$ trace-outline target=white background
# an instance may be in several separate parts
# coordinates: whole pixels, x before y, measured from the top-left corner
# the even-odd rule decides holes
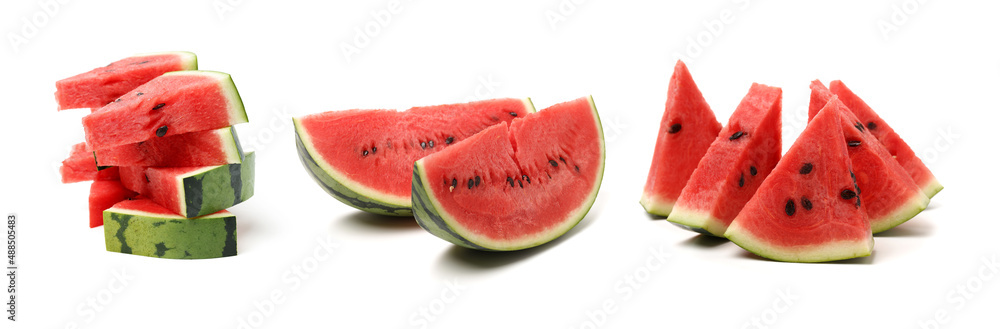
[[[426,326],[436,328],[746,327],[756,319],[775,328],[864,327],[939,328],[996,327],[1000,283],[984,263],[998,255],[996,203],[996,130],[1000,68],[998,3],[987,1],[749,1],[648,2],[632,1],[403,1],[383,26],[370,13],[385,10],[390,1],[315,2],[222,0],[150,2],[49,0],[0,3],[0,146],[0,212],[19,214],[19,328],[184,328],[268,327],[405,328]],[[873,257],[831,264],[792,264],[758,260],[733,244],[700,237],[647,216],[638,203],[647,172],[672,67],[682,57],[719,119],[725,122],[753,81],[784,87],[785,150],[804,127],[809,81],[842,79],[880,113],[927,163],[945,187],[926,211],[904,225],[877,237]],[[384,218],[361,213],[330,198],[311,180],[296,158],[290,116],[354,108],[396,108],[458,102],[478,97],[532,97],[538,108],[593,93],[607,136],[607,165],[602,190],[589,216],[565,237],[535,249],[505,254],[466,251],[428,234],[407,218]],[[231,210],[238,216],[239,256],[205,261],[164,260],[105,252],[102,229],[87,229],[87,183],[60,185],[57,168],[72,144],[82,141],[81,110],[56,112],[53,82],[136,53],[184,49],[198,53],[200,68],[232,73],[252,121],[238,128],[246,147],[258,150],[256,196]],[[337,246],[330,257],[313,256],[326,240]],[[668,255],[664,266],[653,260],[653,249]],[[359,52],[345,57],[344,45],[358,46]],[[367,28],[371,35],[366,42],[356,32]],[[457,283],[457,295],[441,292]]]

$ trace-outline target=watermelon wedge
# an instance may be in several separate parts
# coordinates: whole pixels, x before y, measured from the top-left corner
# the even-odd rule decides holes
[[[703,234],[722,236],[726,229],[777,163],[781,156],[781,89],[754,83],[729,120],[698,165],[683,189],[673,210],[666,220]]]
[[[335,199],[358,209],[378,214],[398,216],[411,216],[410,184],[413,162],[425,156],[444,150],[486,128],[502,122],[507,122],[535,111],[529,99],[506,98],[456,104],[412,108],[403,112],[388,110],[365,110],[333,111],[292,118],[296,129],[296,145],[301,162],[316,182]]]
[[[816,80],[811,83],[810,113],[813,105],[823,101],[832,102],[829,106],[839,112],[842,117],[842,128],[859,188],[866,201],[866,213],[869,219],[873,233],[878,233],[896,226],[910,219],[927,207],[929,200],[903,167],[896,161],[862,122],[850,112],[848,108],[820,82]]]
[[[143,54],[132,56],[72,77],[57,81],[55,96],[59,110],[79,108],[87,108],[96,109],[102,107],[135,88],[165,73],[174,71],[197,70],[197,59],[194,53],[180,51]]]
[[[90,225],[91,228],[103,225],[103,212],[117,203],[136,196],[136,192],[129,190],[119,181],[115,180],[109,180],[105,181],[94,181],[91,185],[89,197]]]
[[[243,153],[234,128],[227,127],[218,129],[194,132],[153,139],[138,143],[118,146],[102,150],[95,151],[94,155],[99,166],[129,166],[152,167],[185,167],[218,165],[242,162]]]
[[[820,262],[870,256],[874,243],[869,222],[851,172],[852,168],[842,128],[842,117],[835,102],[831,102],[819,112],[761,185],[756,193],[732,222],[724,235],[741,247],[759,256],[779,261],[798,262]]]
[[[184,217],[191,218],[213,213],[231,207],[252,197],[254,192],[255,156],[253,151],[247,153],[242,163],[227,164],[215,166],[189,167],[121,167],[122,183],[130,189],[136,191],[169,210]]]
[[[171,211],[147,199],[121,201],[104,212],[104,232],[107,251],[152,257],[178,259],[200,259],[233,256],[237,254],[236,226],[236,217],[231,213],[224,210],[205,216],[189,219],[175,214]]]
[[[467,248],[490,250],[519,250],[539,245],[559,237],[576,225],[587,213],[595,201],[603,177],[605,152],[603,132],[593,98],[586,97],[553,106],[534,114],[488,128],[462,142],[418,160],[413,166],[412,193],[414,213],[417,221],[424,229],[445,240]]]
[[[691,175],[722,128],[696,85],[684,63],[678,60],[670,80],[665,108],[661,121],[652,161],[640,203],[648,213],[661,216],[668,216]]]
[[[242,101],[229,74],[210,71],[182,71],[166,73],[126,93],[99,110],[84,117],[83,124],[87,143],[91,148],[98,150],[191,132],[223,128],[248,121]]]
[[[60,170],[61,179],[62,183],[71,183],[84,181],[105,180],[119,180],[119,171],[118,167],[100,168],[97,165],[92,151],[85,142],[81,142],[72,146],[71,153],[62,163]]]
[[[850,110],[881,143],[909,174],[916,184],[929,199],[944,189],[936,178],[905,141],[869,106],[840,80],[835,80],[830,83],[830,91],[837,96]],[[810,121],[815,114],[810,105]]]

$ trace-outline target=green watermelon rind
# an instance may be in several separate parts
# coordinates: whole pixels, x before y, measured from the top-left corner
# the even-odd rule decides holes
[[[776,261],[810,263],[835,261],[870,256],[874,246],[874,238],[870,237],[865,241],[837,241],[793,248],[787,248],[771,245],[757,238],[742,227],[737,220],[726,230],[725,237],[744,249],[759,256]]]
[[[254,195],[255,175],[255,152],[251,151],[245,154],[243,162],[223,165],[202,167],[193,171],[177,177],[178,197],[179,205],[177,205],[185,217],[191,218],[211,214],[236,205],[247,200]]]
[[[112,207],[104,212],[106,251],[160,258],[179,259],[203,259],[233,256],[237,254],[236,239],[236,217],[231,213],[224,211],[197,218],[187,218],[171,213],[153,213]]]
[[[646,212],[650,214],[664,217],[668,217],[671,213],[676,203],[676,199],[672,200],[653,200],[657,197],[653,195],[648,195],[644,192],[640,199],[640,204]]]
[[[230,124],[248,123],[249,120],[241,97],[230,74],[216,71],[202,70],[190,70],[188,71],[176,71],[164,73],[163,76],[183,75],[208,77],[216,79],[220,88],[221,92],[226,100],[229,113]]]
[[[717,237],[723,237],[713,233],[708,228],[713,225],[716,230],[725,230],[725,227],[718,225],[721,221],[707,212],[691,210],[683,206],[675,206],[667,218],[668,221],[679,227],[705,235]]]
[[[942,184],[935,178],[937,177],[932,177],[930,181],[928,181],[925,185],[921,187],[922,192],[926,195],[928,199],[933,198],[937,194],[944,188]]]
[[[383,193],[367,187],[362,184],[347,177],[347,175],[336,169],[323,159],[315,149],[309,135],[304,129],[298,117],[292,117],[293,123],[295,128],[296,148],[301,162],[315,182],[325,191],[339,201],[350,206],[363,211],[380,215],[405,217],[413,216],[412,203],[412,197],[399,197]],[[524,98],[525,109],[530,113],[535,112],[535,108],[530,98]]]
[[[911,219],[924,210],[930,202],[929,198],[923,194],[916,194],[898,207],[896,211],[880,219],[869,218],[871,225],[872,233],[881,233],[899,225]]]
[[[544,232],[531,236],[512,241],[500,241],[479,235],[465,229],[454,220],[454,216],[448,213],[432,195],[430,187],[423,182],[428,181],[422,159],[415,162],[414,167],[413,189],[411,194],[413,199],[414,216],[420,226],[434,235],[445,240],[466,248],[492,251],[510,251],[526,249],[541,245],[551,241],[563,235],[577,225],[589,212],[596,200],[604,175],[606,151],[603,127],[592,96],[588,97],[598,132],[600,151],[600,164],[595,179],[594,188],[584,202],[563,221],[561,225]]]

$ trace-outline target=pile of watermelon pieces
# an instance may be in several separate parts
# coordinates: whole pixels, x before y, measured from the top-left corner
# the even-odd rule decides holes
[[[71,153],[60,168],[63,183],[92,181],[89,195],[90,227],[104,226],[105,242],[108,251],[162,258],[197,259],[236,255],[236,216],[225,209],[251,198],[254,185],[254,152],[243,152],[233,125],[248,121],[242,101],[230,76],[224,73],[198,70],[196,54],[188,52],[163,52],[137,55],[58,81],[55,95],[60,110],[89,108],[91,112],[82,119],[86,140],[73,146]]]
[[[781,156],[781,88],[754,84],[724,127],[718,122],[684,64],[678,60],[670,82],[666,107],[661,122],[652,164],[640,202],[649,214],[663,216],[676,225],[707,235],[727,238],[748,251],[768,259],[795,262],[822,262],[869,256],[874,248],[873,234],[885,231],[904,223],[925,209],[930,199],[944,187],[888,123],[842,82],[835,79],[828,87],[818,80],[810,84],[809,124],[786,153]]]

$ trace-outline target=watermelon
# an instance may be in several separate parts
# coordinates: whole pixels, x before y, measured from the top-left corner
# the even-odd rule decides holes
[[[194,53],[179,51],[169,52],[142,54],[129,57],[75,76],[57,81],[55,96],[59,110],[79,108],[87,108],[96,109],[102,107],[135,88],[167,72],[189,70],[197,70],[197,59]]]
[[[810,112],[815,112],[812,107],[822,101],[835,102],[831,106],[841,112],[842,128],[848,148],[853,170],[863,196],[866,200],[866,213],[874,233],[885,231],[908,220],[926,208],[929,200],[903,167],[896,161],[862,122],[850,112],[844,104],[816,79],[811,85]]]
[[[733,114],[726,126],[711,145],[683,189],[673,210],[666,220],[703,234],[722,236],[729,225],[781,158],[781,89],[754,83]]]
[[[84,117],[83,122],[87,144],[97,151],[117,146],[142,142],[147,140],[197,131],[223,128],[248,121],[242,101],[229,74],[210,71],[182,71],[166,73],[124,94],[99,110]]]
[[[116,167],[98,167],[92,151],[85,142],[81,142],[72,146],[70,155],[62,163],[60,167],[61,183],[71,183],[84,181],[105,180],[119,180],[119,169]]]
[[[539,245],[559,237],[576,225],[587,213],[595,201],[603,176],[605,152],[603,132],[593,98],[586,97],[556,105],[522,118],[490,127],[462,142],[418,160],[413,166],[412,193],[415,218],[421,227],[442,239],[467,248],[487,250],[519,250]]]
[[[662,117],[652,161],[640,203],[648,213],[661,216],[668,216],[692,173],[722,128],[692,78],[685,64],[678,60],[670,80],[665,110]]]
[[[218,129],[194,132],[153,139],[143,142],[118,146],[102,150],[94,151],[98,166],[176,167],[208,166],[242,162],[243,153],[234,128],[227,127]]]
[[[916,184],[929,199],[944,189],[936,178],[905,141],[868,105],[842,82],[834,79],[830,84],[830,91],[835,94],[881,143],[909,174]],[[810,106],[809,118],[812,119],[819,107]]]
[[[762,257],[780,261],[799,262],[820,262],[870,256],[874,243],[871,228],[855,181],[842,127],[842,117],[837,102],[830,102],[818,113],[795,142],[726,230],[725,236],[741,247]]]
[[[240,203],[250,198],[254,192],[255,156],[253,151],[247,153],[242,163],[227,164],[215,166],[189,167],[125,167],[121,170],[122,180],[126,187],[143,195],[174,213],[190,218],[213,213]]]
[[[121,182],[116,180],[107,180],[105,181],[94,181],[91,185],[89,197],[90,225],[91,228],[103,225],[103,212],[117,203],[136,196],[136,192],[130,190],[123,186]]]
[[[410,180],[414,161],[430,154],[446,149],[488,127],[503,122],[507,122],[535,111],[529,99],[506,98],[467,103],[413,108],[402,112],[389,110],[364,110],[332,111],[293,118],[296,131],[296,145],[301,162],[316,182],[335,199],[358,209],[377,214],[400,216],[411,216]]]
[[[199,259],[232,256],[237,255],[236,224],[236,217],[226,209],[209,215],[189,219],[175,214],[170,210],[162,207],[148,199],[121,201],[104,212],[104,228],[106,247],[107,251],[161,258],[182,259]]]

